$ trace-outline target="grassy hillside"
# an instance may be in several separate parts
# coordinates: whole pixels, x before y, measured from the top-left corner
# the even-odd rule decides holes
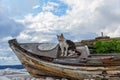
[[[104,41],[100,40],[96,41],[94,45],[93,46],[94,49],[90,52],[93,53],[120,53],[120,40],[116,39],[112,39],[108,41]]]

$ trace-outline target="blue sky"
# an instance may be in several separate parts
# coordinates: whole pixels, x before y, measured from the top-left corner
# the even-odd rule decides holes
[[[120,0],[0,0],[0,45],[0,65],[7,65],[11,64],[12,65],[16,64],[20,64],[19,60],[17,58],[11,50],[7,42],[10,39],[16,38],[19,42],[55,42],[57,43],[56,35],[62,33],[64,33],[65,37],[74,41],[80,41],[84,39],[91,39],[95,37],[100,35],[101,32],[104,32],[105,37],[107,35],[111,37],[120,37]]]

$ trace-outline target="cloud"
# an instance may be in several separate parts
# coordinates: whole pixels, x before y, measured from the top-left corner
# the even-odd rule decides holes
[[[119,35],[118,31],[120,24],[120,14],[119,8],[120,10],[119,3],[118,5],[119,0],[112,1],[108,3],[108,0],[104,1],[104,0],[95,1],[97,0],[79,0],[81,1],[75,0],[64,0],[63,2],[69,6],[69,8],[67,8],[66,14],[63,16],[58,16],[51,12],[50,10],[54,10],[54,6],[58,6],[58,5],[53,3],[47,2],[49,3],[45,6],[52,6],[51,8],[43,6],[44,9],[49,11],[47,11],[38,13],[36,16],[29,15],[25,17],[26,18],[22,21],[25,23],[29,23],[31,24],[27,25],[27,29],[20,33],[23,35],[28,39],[32,41],[39,41],[37,42],[46,41],[53,41],[57,38],[56,37],[55,35],[60,33],[69,34],[69,35],[74,37],[73,40],[77,40],[79,41],[83,39],[88,39],[93,38],[99,35],[100,35],[101,32],[104,32],[105,35],[110,35],[108,36],[114,37]],[[18,36],[20,40],[20,37],[22,40],[22,37]],[[113,29],[114,31],[112,31]],[[111,33],[113,32],[113,34]]]
[[[7,41],[11,39],[13,39],[13,37],[12,36],[8,36],[1,39],[2,42]]]
[[[9,64],[15,64],[19,61],[16,60],[18,59],[14,60],[15,58],[15,53],[14,55],[10,48],[8,44],[8,40],[12,39],[19,35],[19,34],[23,29],[24,31],[25,26],[24,28],[24,25],[16,21],[11,18],[7,17],[9,16],[5,14],[2,14],[4,13],[0,11],[0,65]]]
[[[17,57],[15,56],[16,55],[7,57],[3,56],[0,56],[0,65],[12,65],[21,64]]]
[[[49,2],[41,8],[43,9],[41,10],[46,11],[50,11],[56,9],[54,8],[59,6],[59,4],[53,2]]]
[[[17,38],[20,40],[23,40],[27,38],[28,40],[33,41],[38,41],[38,42],[42,41],[46,41],[48,38],[52,40],[53,36],[52,36],[53,34],[56,38],[55,34],[56,36],[56,32],[57,31],[53,32],[55,28],[57,29],[55,30],[59,30],[59,29],[52,25],[55,23],[50,24],[52,23],[50,22],[56,22],[56,21],[58,17],[58,16],[53,15],[51,12],[43,12],[41,13],[34,17],[35,16],[30,15],[26,16],[24,20],[19,22],[25,23],[29,23],[31,24],[27,25],[26,30],[23,30]],[[32,37],[33,36],[35,37]]]
[[[6,16],[0,14],[0,29],[1,27],[0,32],[0,38],[6,37],[7,36],[11,36],[15,37],[15,36],[19,35],[19,34],[24,28],[24,26],[20,23],[17,22],[12,19],[11,19]]]
[[[11,65],[20,64],[20,63],[17,57],[10,48],[8,43],[8,39],[9,40],[13,38],[10,36],[2,38],[1,37],[0,44],[0,65]]]
[[[32,9],[36,9],[40,7],[39,5],[35,5],[35,7],[34,5]]]
[[[5,0],[1,0],[0,2],[0,6],[1,10],[3,13],[3,14],[7,15],[12,18],[17,19],[23,19],[24,15],[28,15],[26,14],[34,12],[34,9],[32,9],[33,7],[34,6],[38,4],[38,0],[19,0],[21,1],[17,0],[11,0],[13,1]]]

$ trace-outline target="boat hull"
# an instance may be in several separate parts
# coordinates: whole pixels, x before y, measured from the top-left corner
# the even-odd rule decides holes
[[[115,76],[120,74],[117,73],[120,73],[120,66],[111,66],[103,67],[105,66],[100,67],[88,66],[80,66],[70,65],[66,65],[55,63],[48,61],[42,60],[41,58],[34,56],[33,56],[28,52],[21,49],[20,48],[19,44],[17,48],[16,45],[12,44],[10,44],[10,46],[17,56],[21,62],[30,74],[35,77],[47,76],[56,77],[62,78],[62,77],[70,79],[74,80],[72,79],[78,80],[82,80],[86,78],[90,79],[91,78],[101,77],[108,76],[110,77],[111,75]]]

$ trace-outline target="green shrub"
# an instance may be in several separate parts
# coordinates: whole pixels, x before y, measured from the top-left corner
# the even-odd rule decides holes
[[[102,41],[100,40],[96,42],[93,46],[93,48],[96,49],[91,52],[93,53],[120,53],[120,40],[114,39],[107,41]]]

